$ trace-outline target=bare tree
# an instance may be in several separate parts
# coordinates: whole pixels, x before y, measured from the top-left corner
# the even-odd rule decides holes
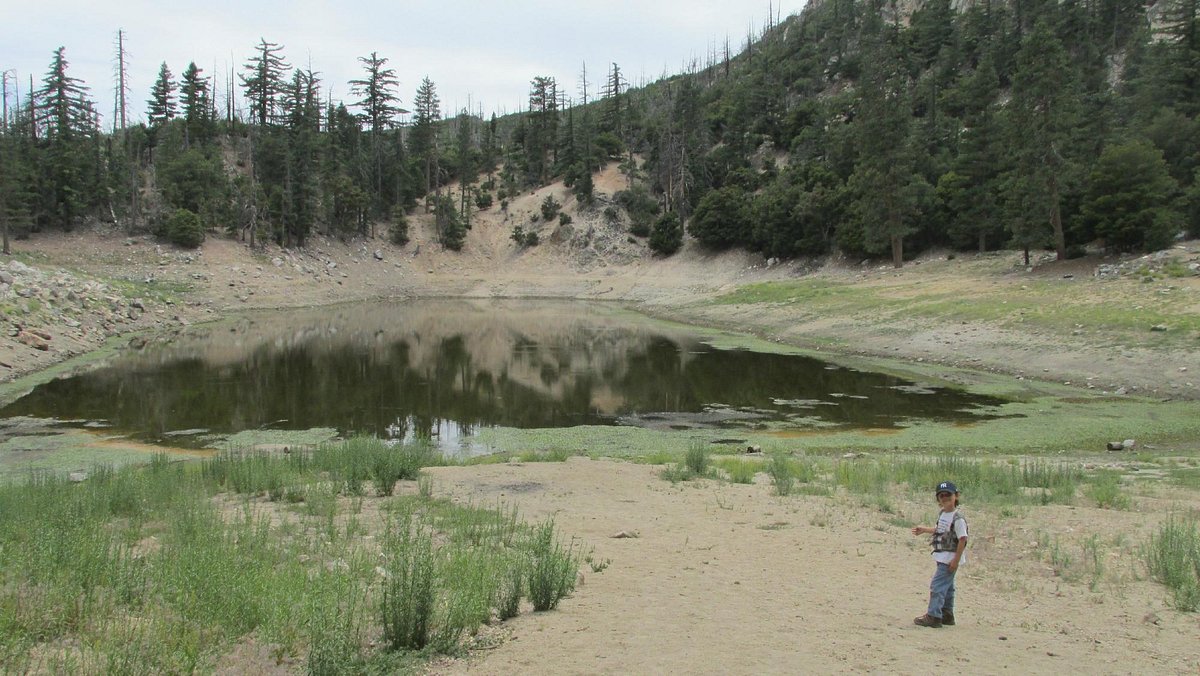
[[[124,42],[124,33],[123,29],[118,29],[116,41],[116,69],[115,76],[116,82],[114,118],[113,119],[114,131],[125,131],[127,127],[127,113],[128,109],[127,98],[129,89],[127,75],[127,63]]]

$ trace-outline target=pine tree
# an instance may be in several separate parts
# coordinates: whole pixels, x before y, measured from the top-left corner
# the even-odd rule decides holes
[[[436,122],[441,119],[440,103],[434,83],[426,76],[422,80],[413,100],[414,110],[414,122],[409,137],[409,153],[420,161],[424,181],[425,195],[429,196],[434,186],[440,186],[438,160],[437,129]]]
[[[1010,144],[1014,149],[1017,162],[1017,182],[1025,186],[1015,192],[1019,197],[1011,202],[1016,210],[1035,210],[1045,216],[1059,261],[1066,258],[1066,246],[1062,212],[1063,181],[1068,169],[1069,160],[1066,147],[1071,132],[1078,121],[1076,92],[1072,64],[1047,21],[1043,19],[1022,40],[1012,84],[1012,100],[1008,109],[1010,113]],[[1030,234],[1023,225],[1022,246],[1034,245],[1039,238]],[[1018,221],[1029,224],[1023,216]]]
[[[68,75],[64,48],[60,47],[55,52],[49,71],[42,81],[44,85],[33,95],[35,124],[44,130],[43,159],[41,163],[39,220],[68,229],[73,227],[89,203],[99,200],[96,191],[103,168],[96,152],[98,140],[97,117],[82,81]]]
[[[176,114],[177,108],[174,95],[176,87],[172,74],[167,64],[163,62],[156,80],[151,90],[151,97],[147,101],[147,114],[149,126],[153,128],[158,127],[174,118]]]
[[[256,54],[242,67],[246,73],[239,76],[249,103],[251,117],[261,128],[275,122],[278,112],[278,103],[285,86],[284,73],[291,67],[281,56],[283,47],[260,38],[260,42],[256,47]]]
[[[470,212],[471,202],[468,198],[471,187],[478,179],[478,168],[473,129],[473,118],[464,108],[456,118],[456,159],[457,170],[460,186],[460,209],[463,225],[468,231],[471,227]]]
[[[354,105],[362,110],[361,119],[367,123],[373,134],[379,134],[390,127],[399,109],[396,104],[400,101],[395,92],[398,85],[394,69],[386,67],[389,59],[378,56],[377,52],[373,52],[367,57],[358,57],[366,72],[364,79],[350,80],[351,93],[361,97]]]
[[[288,135],[287,162],[284,185],[284,223],[282,244],[303,246],[317,219],[316,214],[319,202],[318,178],[319,138],[321,113],[319,77],[310,70],[296,69],[282,105],[287,122]]]
[[[180,89],[181,114],[185,122],[185,143],[189,145],[193,140],[200,142],[207,140],[212,119],[212,106],[209,80],[202,76],[203,71],[192,61],[183,74]]]
[[[524,143],[526,180],[529,184],[544,185],[549,178],[552,165],[550,155],[556,144],[558,120],[558,103],[554,77],[536,76],[531,82],[529,97],[529,125],[526,131]]]
[[[361,97],[354,105],[361,109],[360,119],[367,123],[370,129],[373,161],[371,167],[374,206],[376,214],[382,216],[390,213],[390,204],[384,200],[384,178],[382,134],[390,127],[399,108],[395,105],[399,100],[394,91],[398,85],[394,69],[387,68],[388,59],[378,56],[377,52],[373,52],[367,57],[358,57],[366,72],[365,78],[350,81],[351,92]]]
[[[882,29],[867,39],[858,115],[854,121],[858,146],[857,162],[851,181],[858,195],[854,211],[858,215],[865,248],[873,252],[890,248],[893,265],[898,268],[903,265],[905,237],[913,233],[915,216],[919,213],[919,204],[928,186],[914,170],[914,154],[911,141],[912,122],[908,80],[902,56],[896,45],[896,33],[889,29]]]

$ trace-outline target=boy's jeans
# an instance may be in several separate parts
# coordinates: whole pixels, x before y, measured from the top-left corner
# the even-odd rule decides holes
[[[930,590],[930,598],[927,614],[933,617],[941,618],[944,611],[953,613],[955,596],[955,572],[951,572],[948,564],[938,562],[936,571],[931,581]]]

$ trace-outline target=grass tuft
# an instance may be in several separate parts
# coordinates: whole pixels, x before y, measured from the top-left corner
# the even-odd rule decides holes
[[[1200,530],[1196,516],[1192,514],[1185,516],[1171,514],[1163,523],[1157,533],[1153,535],[1144,550],[1144,559],[1152,577],[1172,591],[1176,609],[1186,612],[1200,611]]]

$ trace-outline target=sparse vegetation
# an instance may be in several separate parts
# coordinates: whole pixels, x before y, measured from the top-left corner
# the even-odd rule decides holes
[[[369,669],[369,664],[396,663],[386,652],[368,650],[361,636],[381,629],[387,650],[456,651],[460,639],[494,615],[512,617],[524,590],[517,577],[536,583],[538,608],[553,608],[573,587],[579,558],[573,546],[562,547],[550,521],[531,529],[518,521],[515,510],[462,507],[421,495],[385,497],[393,477],[415,478],[410,469],[434,461],[425,448],[388,448],[373,440],[360,439],[277,455],[229,452],[203,463],[170,463],[162,455],[143,467],[96,467],[82,485],[48,473],[6,481],[0,492],[0,655],[9,670],[42,671],[69,664],[87,673],[114,669],[126,673],[202,671],[238,640],[252,634],[279,647],[280,655],[305,658],[312,673]],[[366,539],[363,500],[372,500],[386,516],[382,540]],[[385,450],[402,458],[397,464],[380,463]],[[294,495],[299,506],[280,499]]]
[[[1171,514],[1162,524],[1157,532],[1150,540],[1144,551],[1144,559],[1153,578],[1172,591],[1176,608],[1186,612],[1195,612],[1200,609],[1200,528],[1195,514]]]

